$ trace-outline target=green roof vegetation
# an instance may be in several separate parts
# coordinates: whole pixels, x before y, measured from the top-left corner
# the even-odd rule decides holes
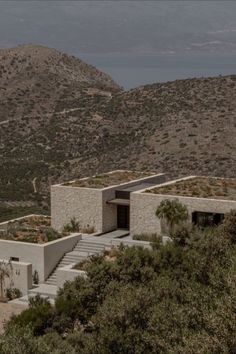
[[[152,173],[143,172],[139,171],[113,171],[115,172],[111,172],[98,175],[82,179],[77,180],[72,182],[65,183],[62,185],[67,186],[79,187],[92,188],[98,188],[98,189],[117,185],[134,180],[140,179],[152,175]]]
[[[228,179],[208,177],[195,177],[193,178],[179,181],[172,184],[165,185],[161,187],[156,187],[152,189],[146,190],[145,193],[162,194],[184,196],[191,197],[208,198],[215,199],[236,200],[236,179]]]
[[[25,242],[42,244],[51,241],[67,236],[70,232],[66,232],[60,233],[54,230],[51,226],[51,218],[46,216],[32,216],[8,222],[8,226],[6,231],[0,231],[0,240],[18,241]]]

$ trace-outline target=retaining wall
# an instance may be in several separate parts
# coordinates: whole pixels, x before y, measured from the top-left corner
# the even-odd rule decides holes
[[[13,257],[19,258],[19,262],[26,262],[32,264],[32,272],[37,271],[39,276],[39,281],[44,282],[49,275],[53,270],[64,254],[71,251],[79,240],[81,239],[81,234],[72,234],[72,235],[53,241],[43,244],[36,244],[17,241],[0,240],[0,258],[3,259],[9,260]]]
[[[63,287],[63,286],[67,281],[71,281],[75,280],[75,278],[79,276],[87,278],[85,277],[87,276],[85,271],[73,269],[73,268],[75,265],[76,264],[72,264],[68,265],[57,270],[57,285],[59,288]]]

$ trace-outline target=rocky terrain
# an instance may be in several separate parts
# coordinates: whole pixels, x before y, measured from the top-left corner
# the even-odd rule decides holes
[[[166,172],[172,176],[181,176],[189,174],[198,174],[235,177],[236,167],[236,76],[182,80],[160,84],[142,86],[127,92],[118,87],[109,76],[75,58],[51,49],[30,45],[0,51],[0,213],[2,219],[13,215],[35,210],[48,210],[49,185],[55,182],[120,168]]]

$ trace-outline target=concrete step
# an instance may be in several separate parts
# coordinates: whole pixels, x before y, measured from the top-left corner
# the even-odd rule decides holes
[[[101,253],[106,249],[104,248],[94,248],[96,247],[92,248],[83,246],[81,247],[77,246],[79,247],[77,247],[73,250],[77,252],[82,252],[97,253]]]
[[[68,253],[63,257],[69,257],[78,256],[87,257],[87,252],[85,252],[78,250],[80,251],[73,251]]]
[[[63,258],[62,260],[67,259],[73,258],[76,257],[86,258],[88,253],[88,252],[73,251],[75,252],[73,254],[69,253],[71,254],[66,254]]]
[[[87,258],[78,258],[73,261],[65,261],[59,264],[57,268],[56,267],[56,271],[58,268],[61,268],[65,266],[76,262],[85,260]]]
[[[88,242],[79,241],[81,242],[77,243],[75,247],[77,247],[84,246],[93,248],[94,247],[103,248],[105,245],[101,243],[102,244],[98,243]]]
[[[75,247],[85,246],[90,247],[95,247],[102,248],[107,246],[107,244],[96,242],[97,243],[91,242],[86,242],[80,241]]]
[[[34,296],[38,294],[41,296],[46,296],[50,298],[55,298],[57,294],[58,289],[57,286],[53,285],[44,284],[40,284],[38,287],[33,289],[29,290],[28,294],[29,296],[34,295]]]
[[[88,257],[83,258],[81,257],[77,257],[70,259],[66,259],[58,265],[61,269],[62,264],[63,266],[66,265],[79,261],[77,260],[82,260],[80,261],[87,259]]]
[[[48,279],[52,280],[57,278],[57,277],[56,273],[53,273]]]
[[[47,280],[45,284],[55,286],[57,286],[57,281],[55,280],[56,281]]]

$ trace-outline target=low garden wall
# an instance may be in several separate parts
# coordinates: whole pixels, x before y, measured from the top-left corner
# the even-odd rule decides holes
[[[86,277],[86,272],[82,270],[73,269],[73,267],[76,265],[74,264],[70,264],[66,266],[58,269],[57,274],[57,285],[59,288],[63,287],[64,283],[67,281],[71,281],[75,280],[75,278],[79,276],[84,277]]]
[[[43,244],[38,244],[16,241],[0,240],[0,259],[4,259],[9,260],[13,258],[18,258],[20,262],[26,262],[32,264],[32,272],[37,271],[39,278],[39,282],[44,282],[53,270],[65,253],[72,251],[77,242],[81,239],[81,234],[72,234],[72,235],[64,237],[60,239]]]
[[[23,262],[16,262],[12,261],[11,263],[12,269],[11,274],[9,278],[5,278],[5,284],[4,289],[11,288],[16,288],[20,290],[23,295],[25,295],[29,292],[27,291],[32,288],[32,264]],[[8,261],[4,260],[2,260],[6,262]]]

